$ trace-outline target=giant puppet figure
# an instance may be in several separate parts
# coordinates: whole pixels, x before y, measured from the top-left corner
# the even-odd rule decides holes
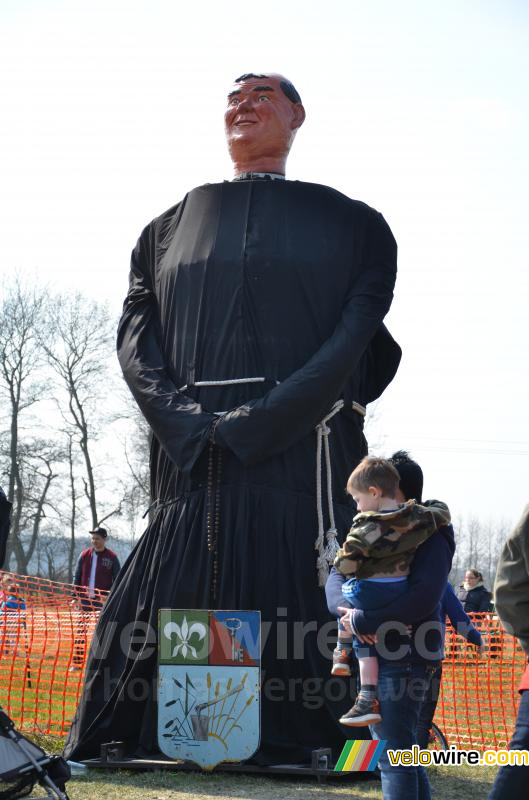
[[[303,762],[314,747],[343,744],[344,733],[336,721],[339,713],[326,687],[331,663],[327,640],[317,642],[317,631],[329,620],[322,586],[337,546],[350,526],[352,510],[344,491],[347,476],[367,450],[362,427],[365,404],[378,396],[395,375],[401,351],[381,323],[391,304],[396,272],[396,244],[388,226],[379,212],[326,186],[284,179],[288,151],[306,115],[297,90],[282,75],[246,75],[236,80],[226,99],[225,126],[235,179],[192,189],[179,203],[146,225],[132,254],[129,289],[119,327],[118,352],[126,382],[152,430],[151,481],[154,506],[149,525],[122,570],[99,622],[98,639],[106,632],[108,641],[89,657],[84,694],[68,741],[67,754],[75,758],[98,756],[100,742],[123,739],[130,753],[156,751],[156,655],[151,636],[138,645],[140,630],[156,629],[158,608],[261,609],[265,642],[263,656],[261,763]],[[134,644],[109,634],[134,621],[139,625]]]

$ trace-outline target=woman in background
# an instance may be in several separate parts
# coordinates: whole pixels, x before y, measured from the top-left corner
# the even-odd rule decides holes
[[[466,613],[479,613],[490,612],[492,609],[491,597],[492,598],[491,592],[484,586],[482,574],[477,569],[468,569],[465,574],[464,581],[458,588],[457,593],[457,597],[461,603]]]

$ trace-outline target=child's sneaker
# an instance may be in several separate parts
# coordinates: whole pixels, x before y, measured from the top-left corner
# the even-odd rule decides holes
[[[370,700],[363,697],[359,694],[352,708],[343,715],[338,722],[343,725],[353,727],[359,727],[378,723],[382,721],[380,710],[380,705],[378,699]]]
[[[333,665],[331,670],[331,674],[336,676],[349,676],[352,674],[351,665],[351,658],[349,652],[344,649],[336,648],[333,652]]]

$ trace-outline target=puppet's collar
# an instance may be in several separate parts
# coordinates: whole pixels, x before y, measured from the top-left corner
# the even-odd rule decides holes
[[[285,176],[281,174],[275,173],[264,173],[250,172],[246,172],[238,175],[232,181],[255,180],[285,180]]]

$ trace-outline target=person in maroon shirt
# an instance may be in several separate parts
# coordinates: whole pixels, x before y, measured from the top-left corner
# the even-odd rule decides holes
[[[105,546],[108,535],[107,530],[102,527],[98,527],[90,531],[92,546],[82,551],[77,562],[74,579],[74,584],[79,587],[83,587],[81,602],[88,602],[91,607],[102,607],[102,602],[98,590],[109,591],[120,570],[120,564],[116,553]]]
[[[109,591],[120,570],[120,564],[116,553],[105,546],[108,535],[106,528],[98,527],[90,531],[92,546],[82,551],[77,562],[74,578],[74,584],[77,588],[74,604],[79,603],[81,612],[77,621],[77,628],[72,663],[70,667],[71,672],[80,671],[84,665],[87,642],[87,625],[89,613],[101,609],[105,598],[101,595],[101,591]]]

